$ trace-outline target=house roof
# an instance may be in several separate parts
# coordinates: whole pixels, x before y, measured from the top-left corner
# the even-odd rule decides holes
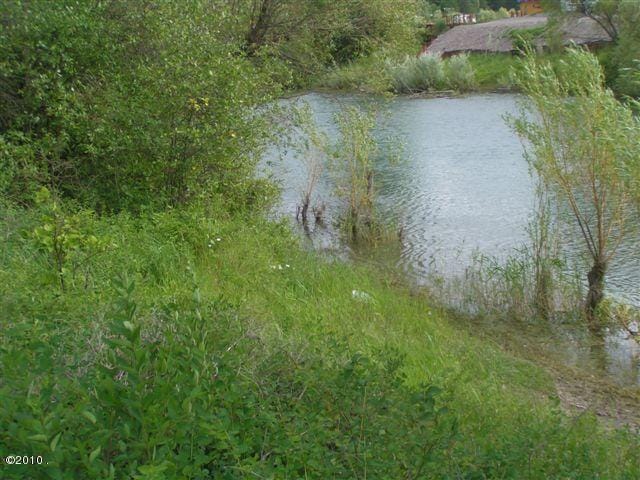
[[[512,38],[510,34],[511,30],[525,30],[545,26],[548,21],[547,15],[539,14],[512,18],[502,19],[484,23],[457,26],[438,36],[425,50],[425,54],[447,55],[464,52],[512,52],[514,48]],[[593,19],[582,16],[571,16],[562,24],[563,40],[565,44],[573,42],[579,45],[605,43],[611,40],[608,35]],[[545,46],[546,42],[544,38],[539,38],[538,45]]]

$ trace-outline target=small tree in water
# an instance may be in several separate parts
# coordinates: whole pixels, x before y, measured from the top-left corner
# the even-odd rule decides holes
[[[340,138],[336,147],[334,169],[337,176],[337,185],[338,195],[346,201],[347,211],[344,220],[344,226],[353,241],[371,234],[374,225],[374,172],[373,165],[374,157],[378,151],[378,146],[373,134],[376,118],[375,111],[366,111],[356,107],[347,107],[335,117],[340,133]]]
[[[585,302],[585,309],[591,324],[595,326],[595,312],[604,295],[604,284],[607,268],[623,238],[630,232],[631,196],[628,179],[629,168],[640,154],[637,138],[640,133],[640,124],[628,107],[618,102],[604,84],[603,74],[598,60],[590,52],[570,48],[565,59],[555,69],[547,62],[528,53],[517,75],[518,83],[528,99],[522,116],[513,123],[517,132],[529,142],[528,159],[547,189],[554,192],[558,199],[566,203],[579,229],[591,261],[591,266],[587,276],[588,286]]]
[[[296,218],[301,221],[306,230],[308,227],[308,219],[309,209],[311,207],[317,223],[321,222],[324,209],[323,204],[319,203],[316,207],[312,207],[311,203],[314,192],[323,172],[325,156],[327,149],[327,139],[325,134],[319,130],[312,113],[311,107],[307,104],[302,107],[294,111],[296,123],[301,135],[296,147],[302,159],[306,173],[306,178],[301,191],[300,203],[297,207]]]

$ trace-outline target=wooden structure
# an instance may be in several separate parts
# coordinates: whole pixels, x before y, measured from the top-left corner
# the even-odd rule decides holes
[[[460,25],[476,24],[477,22],[476,14],[472,14],[456,13],[457,14],[445,16],[445,21],[448,27],[452,27]]]

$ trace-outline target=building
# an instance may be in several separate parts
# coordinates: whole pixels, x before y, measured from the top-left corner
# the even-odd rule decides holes
[[[519,0],[520,4],[520,15],[528,15],[539,14],[543,13],[542,0]]]
[[[513,31],[537,29],[541,32],[549,20],[545,14],[534,15],[530,14],[511,18],[476,24],[465,24],[456,26],[446,31],[430,42],[424,49],[422,53],[446,57],[463,53],[494,53],[517,54],[518,49],[514,42]],[[590,48],[597,48],[611,42],[611,38],[598,22],[591,18],[583,15],[570,15],[559,25],[563,45],[578,45]],[[546,35],[540,33],[533,41],[534,47],[544,49],[548,47]]]

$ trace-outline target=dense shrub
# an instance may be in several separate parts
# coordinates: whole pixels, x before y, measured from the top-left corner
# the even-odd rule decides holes
[[[432,55],[425,55],[418,57],[408,57],[401,63],[397,65],[389,64],[387,66],[393,79],[393,85],[396,92],[402,93],[406,93],[418,91],[428,91],[441,89],[446,83],[443,60],[438,56]]]
[[[451,57],[447,62],[446,67],[446,73],[449,85],[452,88],[459,91],[464,92],[472,90],[476,85],[475,73],[469,59],[469,55],[465,54],[462,54]]]
[[[475,72],[468,55],[462,54],[446,59],[433,55],[424,55],[417,57],[408,57],[402,62],[397,64],[387,61],[386,67],[393,81],[393,87],[396,92],[403,93],[434,91],[448,89],[464,92],[469,91],[476,87]]]
[[[224,27],[224,11],[212,10],[207,0],[192,0],[180,3],[160,2],[150,8],[139,2],[120,0],[113,2],[20,2],[12,0],[2,4],[0,14],[6,27],[0,34],[0,82],[3,100],[0,106],[0,149],[2,157],[1,193],[25,204],[41,184],[52,187],[63,195],[100,210],[139,209],[144,206],[176,205],[205,194],[220,193],[232,204],[263,196],[254,192],[253,170],[268,131],[263,118],[269,111],[251,112],[251,106],[263,104],[276,89],[268,76],[276,69],[258,68],[241,55],[233,44],[225,42],[219,30]]]

